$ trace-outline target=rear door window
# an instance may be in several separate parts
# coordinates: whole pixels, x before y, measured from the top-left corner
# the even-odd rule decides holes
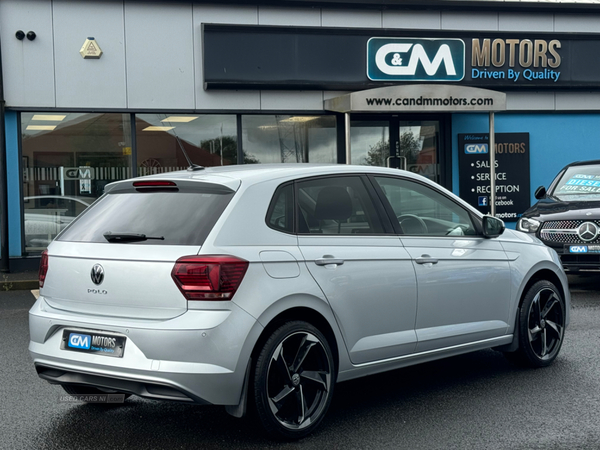
[[[164,191],[158,190],[118,190],[106,194],[80,216],[58,236],[57,240],[61,241],[99,243],[108,243],[104,235],[109,232],[115,234],[121,233],[142,234],[155,239],[128,242],[128,245],[202,245],[211,230],[233,196],[235,192],[227,188],[192,189]]]
[[[297,182],[298,230],[300,234],[346,235],[353,234],[377,234],[384,233],[384,227],[366,187],[359,176],[345,176],[343,177],[327,177]]]

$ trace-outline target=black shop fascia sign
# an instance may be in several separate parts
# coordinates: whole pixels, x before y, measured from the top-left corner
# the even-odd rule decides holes
[[[392,85],[418,83],[452,84],[492,89],[589,89],[600,88],[600,59],[596,57],[600,52],[600,35],[588,33],[480,32],[386,29],[364,29],[203,24],[203,73],[205,89],[291,89],[360,90]]]
[[[529,133],[495,133],[495,167],[496,189],[496,217],[509,221],[516,221],[530,205],[530,166]],[[459,196],[484,214],[490,213],[490,194],[491,190],[490,173],[489,134],[485,133],[458,134],[459,188]]]

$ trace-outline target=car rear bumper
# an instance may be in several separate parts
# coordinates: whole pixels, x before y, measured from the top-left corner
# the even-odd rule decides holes
[[[233,304],[229,305],[228,315],[222,310],[191,310],[176,318],[164,321],[142,321],[93,316],[76,315],[52,309],[41,296],[29,312],[31,339],[29,349],[39,376],[53,384],[73,384],[97,387],[109,391],[125,392],[152,399],[175,400],[206,404],[235,405],[239,403],[251,346],[245,345],[257,324],[254,318]],[[61,346],[65,329],[81,332],[105,332],[127,337],[122,358],[65,350]]]
[[[202,404],[210,404],[210,402],[199,396],[201,394],[189,384],[188,375],[168,373],[157,376],[150,376],[148,372],[122,370],[98,370],[98,366],[75,365],[53,359],[49,360],[33,354],[36,371],[40,377],[52,384],[89,386],[112,392],[128,393],[151,399],[190,402]],[[204,375],[203,385],[215,385],[215,383],[210,383]],[[225,377],[221,376],[223,382]]]

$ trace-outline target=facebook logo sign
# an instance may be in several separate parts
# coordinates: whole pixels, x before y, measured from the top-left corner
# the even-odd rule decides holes
[[[70,333],[68,341],[68,346],[74,348],[89,349],[91,344],[91,335],[86,335],[74,333]]]
[[[488,206],[488,197],[486,196],[479,196],[478,199],[478,206]]]

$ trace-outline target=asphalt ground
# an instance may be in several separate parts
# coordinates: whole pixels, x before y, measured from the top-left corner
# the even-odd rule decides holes
[[[64,393],[60,387],[50,385],[37,377],[27,350],[28,341],[27,312],[35,298],[29,291],[0,292],[0,449],[268,449],[600,449],[600,274],[570,276],[573,301],[572,316],[561,353],[550,368],[531,370],[514,367],[498,352],[486,350],[338,384],[330,410],[321,428],[311,436],[293,444],[270,441],[252,421],[230,417],[223,408],[151,401],[134,397],[117,406],[59,402]]]

